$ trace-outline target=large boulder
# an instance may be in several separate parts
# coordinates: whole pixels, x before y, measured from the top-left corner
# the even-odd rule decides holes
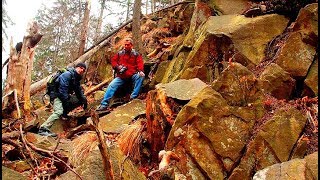
[[[238,62],[247,67],[253,67],[261,62],[265,56],[264,52],[267,45],[271,40],[282,33],[286,27],[288,20],[283,16],[273,14],[271,15],[266,15],[253,18],[247,18],[241,15],[233,15],[211,16],[204,25],[199,28],[199,32],[195,41],[192,48],[190,48],[186,45],[176,51],[181,53],[176,54],[175,58],[171,61],[163,78],[162,83],[170,82],[179,79],[191,79],[196,77],[207,83],[212,82],[217,77],[215,68],[220,66],[226,62],[230,61],[230,60]],[[218,69],[220,73],[222,69]]]
[[[225,175],[231,171],[241,156],[242,151],[246,144],[249,138],[250,131],[258,114],[254,108],[244,107],[230,106],[221,94],[209,87],[207,87],[202,90],[183,107],[177,116],[168,137],[166,144],[166,149],[172,150],[179,155],[180,161],[175,163],[176,169],[176,173],[186,175],[188,179],[192,177],[197,178],[222,179],[226,177]],[[190,165],[194,163],[199,164],[196,166]],[[199,172],[194,174],[193,172]]]
[[[247,145],[247,149],[241,160],[239,164],[232,172],[229,178],[230,180],[237,179],[251,179],[251,174],[258,170],[259,170],[277,163],[284,162],[290,160],[291,154],[294,147],[299,138],[304,127],[306,122],[306,116],[294,107],[288,105],[281,108],[275,110],[272,117],[263,125],[261,130],[257,134],[253,140]]]
[[[134,119],[140,115],[145,114],[145,111],[146,105],[144,101],[138,99],[134,99],[128,103],[118,107],[115,109],[109,114],[100,118],[99,123],[100,127],[102,128],[104,132],[111,133],[121,133]]]
[[[287,72],[293,77],[305,77],[314,59],[314,57],[316,53],[316,47],[313,46],[309,44],[304,43],[302,33],[298,31],[299,32],[295,32],[291,33],[285,43],[279,51],[279,55],[276,57],[275,62],[277,64]]]
[[[318,152],[313,153],[307,156],[303,159],[294,159],[286,162],[275,164],[258,171],[257,172],[253,177],[253,180],[257,180],[278,179],[299,179],[303,180],[312,179],[318,179]]]
[[[263,97],[262,91],[259,88],[258,84],[258,80],[253,73],[244,66],[239,63],[231,63],[212,84],[212,87],[222,95],[228,103],[229,105],[242,106],[254,105],[257,108],[261,109],[261,105]]]
[[[314,93],[314,95],[318,96],[318,55],[312,64],[310,68],[306,78],[304,82],[305,82],[305,85],[309,88],[307,89],[311,89],[312,93],[307,94],[306,92],[306,95],[313,96],[308,94],[310,94]]]
[[[183,79],[179,80],[169,83],[165,84],[158,84],[155,90],[149,91],[147,97],[147,106],[146,111],[147,119],[147,127],[148,141],[151,145],[152,158],[157,160],[158,156],[158,152],[164,148],[167,137],[176,116],[176,115],[180,110],[180,106],[187,102],[191,99],[200,91],[207,86],[204,82],[196,78],[188,80]]]
[[[287,25],[288,21],[284,16],[274,14],[269,15],[260,16],[253,18],[248,18],[241,15],[234,15],[214,16],[210,17],[207,23],[207,32],[214,35],[219,36],[225,35],[229,37],[233,43],[235,48],[242,54],[251,62],[254,64],[257,64],[263,60],[264,56],[264,51],[269,41],[283,32]]]
[[[220,12],[225,15],[230,14],[240,14],[249,7],[248,6],[249,1],[247,0],[214,0],[214,5],[215,9],[219,11]]]
[[[202,0],[199,0],[195,1],[195,6],[190,23],[189,31],[188,32],[186,36],[182,45],[180,46],[185,47],[192,47],[197,39],[198,39],[200,34],[200,30],[203,25],[203,22],[206,22],[208,18],[212,15],[213,11],[213,10],[206,1]]]
[[[164,84],[158,84],[156,87],[157,90],[163,89],[168,97],[169,97],[181,100],[189,100],[193,98],[197,93],[207,86],[207,84],[197,78],[193,78],[195,79],[188,79],[190,80],[182,79],[170,83]]]
[[[261,89],[263,89],[265,93],[269,93],[273,96],[279,99],[290,99],[292,94],[295,89],[295,80],[291,77],[289,73],[283,70],[281,67],[274,63],[271,63],[271,64],[267,66],[261,74],[259,78],[259,82],[261,83]]]
[[[18,172],[3,166],[2,167],[2,178],[0,179],[5,180],[26,180],[29,179],[25,176],[24,176]]]
[[[286,71],[290,73],[294,77],[305,77],[314,59],[318,42],[318,3],[314,3],[306,6],[306,7],[301,9],[295,22],[293,28],[293,32],[291,32],[281,48],[278,53],[279,55],[276,57],[275,62]]]

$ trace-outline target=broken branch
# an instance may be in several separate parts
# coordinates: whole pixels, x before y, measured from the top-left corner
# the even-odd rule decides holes
[[[83,94],[87,96],[89,94],[90,94],[95,91],[101,88],[106,84],[110,82],[112,79],[113,78],[109,78],[105,80],[99,84],[94,87],[90,89],[86,92]]]
[[[98,146],[102,156],[102,158],[104,170],[106,174],[106,179],[109,180],[114,180],[114,176],[110,157],[109,152],[105,139],[103,131],[99,128],[99,116],[95,110],[91,110],[90,115],[91,113],[92,120],[100,143]]]

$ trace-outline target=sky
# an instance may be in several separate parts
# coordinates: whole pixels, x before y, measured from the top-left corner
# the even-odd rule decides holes
[[[31,4],[30,1],[20,0],[7,0],[5,8],[6,8],[8,15],[11,19],[14,24],[13,25],[9,25],[7,29],[6,30],[8,37],[8,39],[4,39],[3,43],[4,47],[4,51],[2,53],[2,65],[9,56],[10,51],[9,49],[11,36],[13,40],[13,45],[14,47],[17,42],[21,42],[26,31],[27,25],[30,20],[36,15],[38,9],[40,9],[42,2],[46,2],[47,5],[49,1],[43,0],[32,0]],[[6,76],[6,70],[7,66],[5,66],[5,67],[2,71],[2,78],[3,80]]]
[[[11,26],[10,25],[6,31],[9,39],[4,41],[5,51],[2,55],[2,63],[9,57],[9,53],[10,39],[12,36],[13,40],[14,47],[16,43],[22,41],[23,39],[24,34],[26,31],[27,25],[30,20],[36,15],[38,9],[40,9],[42,3],[46,1],[46,4],[51,1],[41,0],[36,0],[29,1],[21,0],[7,0],[6,3],[7,3],[5,7],[7,11],[8,15],[15,24]]]

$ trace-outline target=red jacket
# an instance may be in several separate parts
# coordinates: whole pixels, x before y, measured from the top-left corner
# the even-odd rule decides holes
[[[140,71],[144,71],[144,63],[142,57],[138,52],[133,49],[132,49],[130,53],[130,54],[125,52],[125,50],[123,50],[119,51],[116,55],[113,56],[111,60],[111,64],[114,69],[116,69],[117,66],[122,65],[127,67],[127,70],[122,74],[117,73],[117,77],[124,78],[131,78],[136,72]]]

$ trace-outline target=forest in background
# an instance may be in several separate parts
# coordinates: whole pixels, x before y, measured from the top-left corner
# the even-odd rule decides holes
[[[34,58],[34,68],[32,76],[32,82],[35,82],[45,77],[72,62],[77,58],[86,50],[91,47],[104,36],[120,26],[127,21],[133,18],[134,1],[130,0],[124,1],[113,1],[99,0],[98,6],[94,9],[99,9],[99,12],[92,12],[91,0],[74,1],[68,0],[57,0],[52,3],[53,5],[49,7],[45,5],[40,8],[33,20],[38,23],[39,29],[42,31],[40,33],[44,35],[37,47],[37,52]],[[141,1],[141,14],[148,14],[178,2],[176,1]],[[1,2],[3,7],[2,16],[2,26],[3,28],[2,39],[8,39],[13,35],[6,31],[6,28],[13,23],[6,10],[6,0]],[[105,17],[112,17],[112,23],[106,23]],[[2,44],[2,52],[4,49],[4,44]],[[2,61],[4,67],[7,64]],[[13,42],[14,45],[19,42]]]

